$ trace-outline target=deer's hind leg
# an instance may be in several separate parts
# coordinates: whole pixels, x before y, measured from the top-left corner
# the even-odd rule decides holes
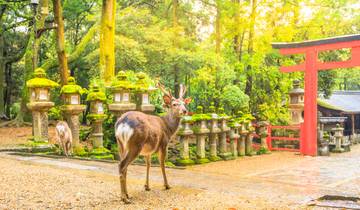
[[[166,190],[167,190],[171,188],[168,183],[166,174],[165,169],[165,160],[167,151],[167,147],[166,146],[162,147],[159,151],[159,160],[160,164],[163,177],[164,181],[164,186]]]
[[[131,203],[130,198],[128,194],[126,181],[127,173],[127,168],[132,161],[137,157],[140,152],[140,149],[135,149],[137,150],[129,150],[127,154],[123,160],[119,163],[119,173],[120,177],[121,193],[121,198],[124,203],[127,204]]]
[[[146,191],[150,191],[149,182],[149,174],[151,163],[151,155],[147,155],[145,156],[146,166],[146,178],[145,189]]]

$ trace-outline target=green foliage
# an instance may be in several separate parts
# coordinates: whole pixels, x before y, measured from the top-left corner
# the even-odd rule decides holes
[[[62,118],[62,114],[60,109],[58,108],[60,107],[53,107],[50,109],[49,110],[48,114],[49,120],[61,120]]]
[[[243,111],[248,110],[249,106],[249,97],[237,86],[233,85],[229,85],[225,87],[223,92],[221,96],[220,95],[220,100],[223,105],[225,109],[229,114],[233,114],[241,110]]]

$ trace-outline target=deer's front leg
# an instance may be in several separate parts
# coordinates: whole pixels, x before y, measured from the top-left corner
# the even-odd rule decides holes
[[[149,174],[151,163],[151,155],[147,155],[146,157],[145,155],[146,167],[147,167],[146,170],[147,170],[146,173],[146,178],[145,189],[146,191],[150,191],[149,182]]]
[[[166,151],[166,147],[161,149],[160,148],[159,155],[159,160],[161,168],[164,181],[164,185],[166,190],[170,189],[170,187],[167,180],[165,169],[165,163]]]

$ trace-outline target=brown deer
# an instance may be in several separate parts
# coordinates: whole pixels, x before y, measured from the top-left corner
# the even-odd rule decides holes
[[[121,198],[123,202],[127,204],[131,202],[127,190],[126,180],[127,172],[127,168],[132,161],[139,155],[143,155],[145,157],[147,169],[146,174],[145,190],[150,191],[149,182],[149,173],[151,161],[151,155],[154,153],[158,153],[159,160],[163,176],[165,189],[170,189],[165,172],[165,160],[168,143],[177,130],[180,122],[181,116],[187,113],[186,104],[190,103],[191,99],[189,98],[184,99],[183,97],[186,91],[185,87],[181,85],[180,90],[180,97],[177,99],[172,96],[170,91],[166,91],[163,85],[158,84],[159,89],[164,93],[163,99],[165,106],[168,110],[166,115],[162,117],[155,116],[142,113],[143,112],[132,111],[125,113],[118,119],[115,125],[115,134],[119,150],[120,161],[119,166],[119,171],[121,190]]]
[[[72,145],[72,134],[71,130],[68,125],[65,121],[62,121],[58,122],[55,128],[56,132],[56,140],[58,143],[60,147],[62,147],[63,150],[66,156],[71,155]]]

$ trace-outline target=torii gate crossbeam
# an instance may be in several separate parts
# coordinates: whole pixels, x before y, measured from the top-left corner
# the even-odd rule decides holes
[[[272,43],[273,48],[278,49],[282,55],[305,54],[305,59],[304,63],[292,66],[286,66],[279,68],[283,72],[287,72],[304,71],[305,83],[304,126],[304,132],[303,139],[301,139],[301,148],[300,152],[305,155],[309,155],[313,156],[317,155],[317,103],[318,81],[318,70],[327,70],[339,68],[348,68],[360,66],[360,34],[352,35],[317,40],[293,43]],[[337,50],[346,48],[351,49],[351,57],[348,61],[324,62],[319,61],[318,54],[323,51]]]

